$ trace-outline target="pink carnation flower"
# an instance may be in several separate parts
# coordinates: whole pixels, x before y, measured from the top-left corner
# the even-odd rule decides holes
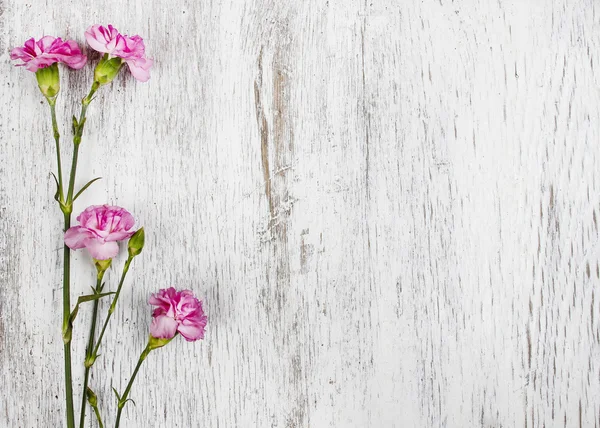
[[[20,60],[24,62],[15,65],[20,66],[25,66],[28,71],[36,72],[41,68],[45,68],[57,62],[63,63],[72,68],[79,69],[83,67],[87,59],[82,53],[76,42],[72,40],[68,40],[64,41],[60,38],[56,38],[51,36],[45,36],[36,42],[34,37],[26,41],[23,47],[17,47],[13,49],[10,54],[11,60]]]
[[[72,249],[77,249],[86,248],[94,259],[101,260],[111,259],[116,256],[119,250],[117,242],[130,238],[136,231],[129,230],[134,226],[135,221],[132,215],[124,209],[116,206],[103,205],[87,207],[77,218],[81,225],[69,228],[65,234],[64,240],[66,245]]]
[[[131,37],[129,36],[120,34],[117,29],[110,25],[106,27],[99,25],[93,25],[86,30],[85,35],[88,44],[95,50],[102,53],[107,53],[112,57],[120,57],[126,62],[133,76],[138,80],[144,82],[148,81],[150,77],[149,70],[153,64],[153,60],[145,57],[145,46],[142,38],[137,35]]]
[[[157,294],[152,294],[149,300],[149,304],[157,306],[152,313],[153,319],[150,329],[150,332],[153,337],[161,339],[172,339],[178,331],[188,341],[193,341],[204,338],[204,330],[207,323],[207,319],[202,307],[202,302],[195,298],[192,292],[188,290],[178,292],[172,287],[167,289],[161,289]]]

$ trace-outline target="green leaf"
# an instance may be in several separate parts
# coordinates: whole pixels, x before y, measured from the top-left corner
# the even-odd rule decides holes
[[[117,398],[117,401],[120,402],[121,400],[121,398],[119,394],[115,388],[113,386],[112,389]]]
[[[59,202],[60,192],[60,186],[57,178],[54,173],[51,172],[51,174],[55,180],[57,188],[56,192],[54,196],[54,199]]]
[[[74,114],[72,117],[72,130],[73,134],[76,134],[76,131],[78,127],[78,123],[77,119]]]
[[[71,327],[77,315],[79,309],[79,305],[82,303],[90,301],[94,301],[106,296],[111,295],[116,293],[114,292],[110,292],[106,293],[96,294],[81,296],[79,297],[76,304],[74,309],[71,314],[69,320],[70,327]]]
[[[96,181],[102,178],[103,177],[98,177],[94,179],[89,181],[87,184],[82,187],[74,197],[73,200],[74,201],[92,184]]]
[[[134,400],[130,398],[129,398],[123,402],[123,406],[124,405],[128,402],[131,401],[134,405],[134,406],[138,407],[137,406]]]

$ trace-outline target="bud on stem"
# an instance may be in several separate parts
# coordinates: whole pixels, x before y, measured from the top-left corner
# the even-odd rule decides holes
[[[53,103],[57,96],[60,89],[60,80],[58,67],[57,62],[47,67],[38,69],[36,73],[36,78],[38,82],[38,86],[43,95],[47,98],[49,102]]]
[[[141,253],[145,243],[145,234],[143,226],[130,237],[128,244],[128,252],[130,257],[133,258]]]
[[[110,83],[118,74],[122,65],[123,65],[123,60],[119,57],[109,58],[109,54],[107,52],[102,58],[96,67],[94,74],[94,81],[102,85]]]

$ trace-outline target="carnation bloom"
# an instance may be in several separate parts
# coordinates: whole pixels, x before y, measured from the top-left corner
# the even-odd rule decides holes
[[[207,319],[202,307],[202,302],[197,299],[190,290],[177,291],[173,287],[166,289],[161,289],[157,294],[152,294],[149,300],[149,304],[157,306],[152,313],[153,318],[150,330],[151,335],[156,338],[165,339],[172,339],[178,331],[187,341],[193,341],[204,338],[204,330],[207,323]]]
[[[132,215],[124,209],[116,206],[102,205],[87,207],[77,218],[81,225],[69,228],[65,234],[64,240],[66,245],[72,249],[77,249],[86,248],[94,259],[101,260],[111,259],[116,256],[119,250],[117,242],[130,238],[136,231],[130,230],[134,225],[135,221]]]
[[[93,25],[86,30],[85,35],[88,44],[96,51],[107,54],[111,57],[119,57],[127,64],[133,76],[138,80],[144,82],[150,79],[149,71],[154,61],[145,57],[145,46],[142,38],[137,35],[131,37],[126,35],[120,34],[117,29],[110,25],[106,27],[99,25]]]
[[[29,71],[36,72],[41,68],[45,68],[57,62],[63,63],[72,68],[79,69],[83,67],[87,59],[82,53],[76,42],[72,40],[68,40],[64,41],[60,38],[56,38],[51,36],[45,36],[36,42],[34,38],[27,40],[23,47],[17,47],[13,49],[10,54],[11,60],[20,60],[23,62],[15,65],[24,66]]]

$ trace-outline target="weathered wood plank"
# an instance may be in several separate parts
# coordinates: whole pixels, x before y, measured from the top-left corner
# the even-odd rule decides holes
[[[110,88],[103,88],[90,109],[78,182],[104,176],[77,204],[76,212],[95,202],[126,206],[147,229],[147,249],[133,267],[91,383],[109,422],[116,409],[110,386],[123,389],[146,339],[151,314],[145,300],[151,292],[170,285],[189,288],[204,297],[210,321],[206,341],[192,345],[179,340],[149,356],[130,395],[138,405],[125,410],[126,427],[467,427],[600,427],[598,208],[599,170],[598,14],[594,1],[479,2],[359,0],[297,1],[108,2],[81,6],[63,0],[42,6],[8,0],[0,1],[1,140],[0,167],[0,362],[4,383],[0,401],[0,427],[61,426],[63,413],[60,332],[60,217],[52,199],[54,158],[48,114],[30,74],[9,64],[8,50],[28,37],[55,34],[83,41],[83,30],[92,23],[112,23],[125,32],[142,34],[156,63],[149,83],[140,85],[124,72]],[[81,72],[63,72],[63,90],[57,110],[65,125],[91,78],[91,67]],[[76,252],[74,293],[84,293],[95,277],[87,254]],[[75,353],[81,361],[88,313],[84,310],[77,322]],[[77,392],[83,370],[75,365]],[[107,278],[114,289],[118,267]]]

